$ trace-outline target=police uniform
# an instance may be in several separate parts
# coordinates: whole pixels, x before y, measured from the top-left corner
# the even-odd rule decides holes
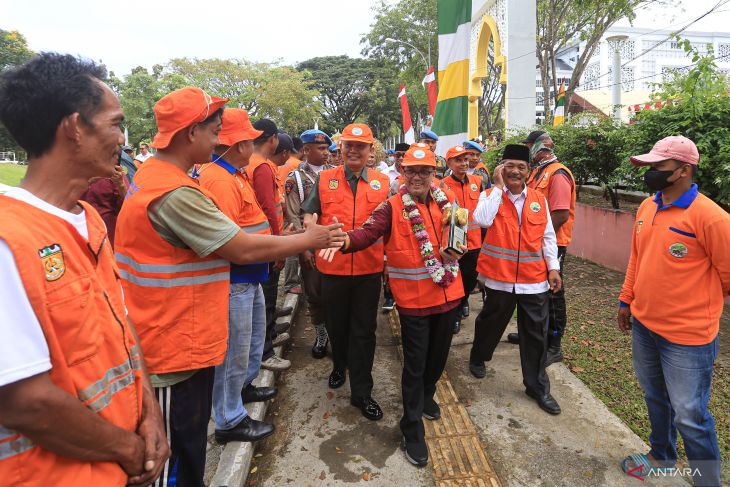
[[[312,192],[319,173],[314,171],[311,165],[306,160],[287,175],[285,186],[285,197],[287,220],[294,226],[295,230],[303,230],[303,223],[304,211],[302,206]],[[306,296],[311,318],[316,330],[315,343],[311,352],[315,358],[323,358],[326,353],[326,346],[329,339],[325,325],[326,321],[321,296],[321,274],[316,267],[309,268],[305,262],[300,262],[301,266],[304,290]],[[324,143],[331,146],[331,138],[325,133],[318,130],[307,130],[301,134],[300,138],[304,144],[311,144]],[[324,164],[320,171],[333,168],[330,164]]]

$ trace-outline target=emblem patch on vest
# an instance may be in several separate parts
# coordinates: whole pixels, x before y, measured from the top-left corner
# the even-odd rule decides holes
[[[38,254],[43,264],[47,281],[55,281],[62,277],[65,272],[65,265],[62,250],[60,244],[53,244],[38,250]]]
[[[372,180],[369,184],[372,189],[376,191],[380,190],[381,189],[381,185],[380,181],[376,180]]]
[[[669,253],[674,257],[679,258],[683,258],[688,254],[688,249],[686,245],[682,243],[673,243],[669,248]]]
[[[330,179],[329,182],[329,189],[332,190],[337,190],[339,185],[339,181],[336,179]]]
[[[530,205],[530,209],[534,212],[536,213],[540,211],[541,209],[541,207],[539,203],[537,202],[532,202]]]
[[[409,218],[408,213],[406,209],[403,209],[403,219],[407,221],[409,220]]]
[[[639,220],[638,219],[637,224],[636,234],[639,235],[643,225],[643,220]]]
[[[542,178],[543,180],[547,180],[549,178],[549,174],[547,173],[545,173]]]
[[[471,185],[471,190],[473,191],[477,191],[478,189],[477,185],[473,183]]]

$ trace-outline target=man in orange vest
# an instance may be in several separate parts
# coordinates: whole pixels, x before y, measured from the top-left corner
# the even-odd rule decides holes
[[[402,162],[405,179],[404,187],[375,210],[362,228],[348,231],[348,239],[342,253],[357,252],[369,248],[381,239],[385,241],[385,251],[392,290],[397,302],[401,327],[404,361],[402,376],[403,415],[400,421],[406,457],[413,465],[424,466],[428,460],[428,450],[425,442],[422,416],[429,420],[440,419],[440,409],[434,398],[437,383],[446,363],[453,334],[452,330],[461,313],[460,305],[464,292],[457,262],[461,255],[445,248],[449,226],[444,224],[450,215],[453,199],[432,182],[436,167],[436,157],[425,143],[412,145],[405,155]],[[417,225],[425,226],[425,233],[417,230]],[[438,255],[432,249],[439,249]]]
[[[523,380],[527,395],[537,401],[541,408],[551,414],[560,414],[560,406],[550,393],[550,384],[545,370],[546,348],[548,325],[548,293],[559,291],[562,282],[559,272],[556,240],[545,197],[537,191],[525,185],[529,170],[529,150],[526,146],[510,144],[505,147],[500,165],[494,171],[494,186],[482,194],[474,216],[477,223],[488,229],[477,265],[479,277],[486,288],[485,304],[475,321],[475,335],[469,362],[469,370],[478,379],[486,376],[484,361],[489,361],[517,307],[520,352]]]
[[[333,358],[333,369],[328,382],[331,389],[339,388],[345,383],[347,369],[350,373],[351,404],[361,409],[362,415],[371,420],[382,419],[382,409],[372,397],[372,368],[375,349],[378,302],[383,268],[383,245],[380,241],[361,253],[349,255],[336,254],[330,263],[318,256],[315,263],[322,276],[322,295],[325,299],[326,319]],[[309,199],[304,202],[305,223],[315,214],[321,213],[323,222],[342,222],[347,230],[361,226],[376,207],[387,199],[389,178],[376,170],[370,170],[364,166],[373,150],[374,137],[368,125],[355,123],[345,127],[340,138],[344,165],[319,172]]]
[[[563,277],[563,268],[567,247],[571,241],[575,215],[576,193],[576,187],[574,178],[570,170],[566,166],[559,162],[553,151],[554,143],[548,133],[543,133],[529,144],[532,163],[536,165],[528,178],[527,185],[531,188],[538,190],[546,197],[550,210],[551,219],[557,237],[558,255],[561,277]],[[549,305],[549,319],[548,348],[546,366],[563,360],[561,342],[567,323],[567,313],[563,286],[558,292],[550,294]],[[514,337],[507,336],[513,342],[520,342]]]
[[[98,485],[123,487],[149,485],[158,477],[169,454],[162,418],[148,376],[134,327],[127,319],[121,287],[105,225],[95,209],[79,199],[93,177],[111,177],[119,157],[119,147],[124,140],[120,127],[124,115],[116,95],[103,81],[107,74],[102,66],[67,55],[45,53],[16,68],[5,71],[0,79],[0,121],[29,155],[28,173],[19,186],[0,196],[0,410],[0,484],[24,487]]]
[[[230,441],[257,441],[273,433],[274,425],[250,418],[243,403],[264,401],[273,398],[277,392],[275,387],[256,387],[251,383],[259,373],[266,329],[264,294],[260,285],[268,280],[268,262],[240,266],[231,264],[228,324],[229,339],[224,363],[216,367],[213,391],[213,409],[216,426],[215,437],[220,444]],[[216,149],[211,162],[202,166],[198,171],[201,186],[212,193],[221,211],[247,233],[271,235],[270,226],[255,197],[253,190],[242,171],[248,163],[253,151],[253,140],[262,133],[252,127],[247,111],[240,109],[228,108],[224,110],[219,138],[220,144]]]
[[[638,381],[643,390],[651,426],[649,453],[635,453],[622,461],[623,470],[642,477],[674,467],[677,461],[677,431],[681,434],[691,469],[694,486],[721,486],[721,455],[713,416],[708,407],[714,363],[718,353],[718,335],[724,300],[730,292],[730,215],[714,202],[699,192],[693,181],[701,157],[694,142],[684,136],[670,136],[657,142],[649,153],[631,157],[631,162],[638,166],[652,166],[644,174],[645,183],[655,195],[643,201],[637,212],[632,238],[631,253],[622,290],[619,297],[618,326],[623,333],[632,335],[633,364]]]
[[[280,142],[288,143],[287,150],[291,148],[291,140],[287,135],[285,140],[281,135],[275,123],[269,119],[261,119],[254,123],[254,127],[263,132],[254,142],[254,152],[246,169],[246,173],[254,189],[257,199],[269,222],[273,235],[281,235],[283,231],[283,184],[278,176],[279,164],[274,163],[272,159],[277,152]],[[276,319],[276,303],[278,292],[278,284],[280,273],[284,266],[284,261],[271,262],[269,269],[269,278],[262,286],[266,303],[266,339],[264,347],[262,367],[274,371],[286,370],[291,366],[291,362],[278,356],[274,352],[273,343],[277,336],[275,325]],[[283,155],[283,150],[278,152]]]
[[[468,211],[467,245],[469,250],[459,260],[460,273],[465,295],[461,303],[460,316],[454,324],[453,334],[457,334],[460,329],[461,319],[470,315],[468,298],[477,283],[477,274],[476,267],[482,243],[482,229],[474,220],[474,214],[482,189],[482,178],[467,173],[470,156],[469,152],[462,146],[456,146],[449,149],[444,157],[451,172],[441,182],[439,187],[449,189],[453,194],[458,205]]]
[[[170,437],[172,454],[159,481],[164,486],[174,476],[178,485],[202,485],[205,466],[208,421],[210,417],[215,366],[223,363],[227,345],[229,280],[230,263],[247,264],[281,259],[306,249],[336,245],[342,234],[333,227],[310,226],[303,234],[283,237],[247,233],[220,211],[213,195],[187,174],[195,164],[208,159],[218,143],[222,108],[227,100],[210,96],[199,88],[187,87],[168,94],[156,103],[154,108],[158,129],[152,145],[158,150],[155,157],[149,158],[136,174],[118,219],[116,241],[116,257],[123,284],[125,301],[131,321],[137,326],[142,347]]]

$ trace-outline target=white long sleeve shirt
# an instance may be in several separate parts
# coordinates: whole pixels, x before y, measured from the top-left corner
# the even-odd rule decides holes
[[[481,226],[487,228],[492,225],[502,202],[503,190],[495,186],[488,197],[485,191],[481,193],[478,203],[473,215],[474,221]],[[538,294],[549,290],[549,284],[547,280],[540,283],[529,283],[531,284],[497,281],[480,274],[477,279],[490,289],[521,294]],[[547,266],[548,270],[559,270],[560,266],[557,256],[558,253],[556,235],[551,221],[549,208],[546,199],[545,204],[548,219],[543,236],[542,253]],[[527,193],[526,185],[522,192],[516,195],[507,190],[508,199],[514,204],[520,224]]]

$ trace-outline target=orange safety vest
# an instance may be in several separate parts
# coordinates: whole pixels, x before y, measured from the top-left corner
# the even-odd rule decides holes
[[[334,216],[343,226],[342,231],[347,231],[361,227],[377,206],[388,198],[389,190],[389,177],[378,171],[365,168],[369,182],[365,182],[362,178],[358,179],[358,184],[356,198],[352,193],[349,182],[346,180],[344,166],[339,166],[334,168],[323,170],[319,173],[319,192],[321,211],[319,222],[323,225],[332,224]],[[384,253],[382,239],[363,251],[347,254],[336,253],[331,263],[316,255],[316,264],[319,271],[323,274],[352,276],[379,273],[383,271],[384,265],[383,261]]]
[[[104,420],[128,431],[135,431],[141,419],[143,390],[140,353],[126,318],[118,272],[103,221],[92,207],[84,202],[78,202],[85,209],[89,238],[87,242],[68,222],[23,202],[0,195],[0,239],[6,242],[14,257],[26,294],[44,333],[51,361],[50,378],[55,385],[77,399]],[[128,477],[116,462],[93,462],[64,457],[34,444],[29,438],[0,425],[0,484],[29,487],[50,485],[64,487],[87,485],[124,486]]]
[[[228,319],[229,262],[215,255],[200,258],[192,249],[175,247],[159,236],[148,217],[148,206],[166,193],[185,186],[194,188],[215,202],[214,197],[179,168],[167,162],[150,157],[138,171],[129,189],[117,222],[116,251],[115,255],[120,268],[125,298],[129,316],[136,327],[150,373],[157,374],[198,369],[221,364],[227,347]]]
[[[479,249],[482,244],[482,229],[474,220],[474,212],[477,206],[481,192],[481,187],[482,181],[481,177],[467,174],[467,182],[463,184],[455,180],[451,175],[444,178],[441,182],[440,187],[450,190],[461,207],[468,209],[469,214],[468,225],[467,244],[468,250],[472,250]]]
[[[566,166],[559,162],[555,161],[539,167],[534,168],[528,180],[527,186],[541,192],[549,202],[549,195],[551,178],[558,170],[564,170],[569,176],[572,187],[570,208],[569,209],[569,218],[560,228],[556,233],[557,241],[557,246],[567,246],[571,243],[575,216],[576,195],[575,184],[575,179],[571,172]]]
[[[279,176],[278,167],[271,161],[257,154],[253,154],[248,165],[245,170],[246,174],[250,182],[254,182],[254,173],[257,168],[262,165],[268,165],[271,169],[274,180],[274,196],[277,219],[279,224],[279,234],[283,233],[283,225],[284,221],[283,212],[283,197],[284,183]]]
[[[231,220],[239,225],[245,233],[271,235],[270,225],[257,200],[253,189],[245,176],[237,169],[224,161],[204,164],[199,171],[199,179],[201,186],[213,194],[219,207]]]
[[[464,294],[462,279],[457,277],[448,287],[444,288],[435,283],[424,264],[419,245],[414,234],[411,223],[406,214],[401,195],[394,195],[389,200],[392,212],[391,234],[385,246],[387,261],[387,271],[392,292],[398,305],[403,308],[418,309],[439,306],[462,298]],[[442,213],[438,204],[430,197],[428,205],[415,201],[425,225],[437,259],[441,260],[439,253],[442,243]]]
[[[488,168],[481,162],[480,162],[475,166],[474,171],[484,170],[489,177],[490,175],[490,173]]]
[[[487,232],[477,264],[477,271],[488,278],[499,281],[514,283],[540,283],[546,281],[548,272],[542,251],[543,238],[548,219],[545,198],[542,194],[531,188],[527,188],[527,194],[522,213],[522,224],[520,224],[515,206],[507,196],[507,189],[505,188],[498,211],[492,224]],[[494,188],[486,190],[488,196]]]

